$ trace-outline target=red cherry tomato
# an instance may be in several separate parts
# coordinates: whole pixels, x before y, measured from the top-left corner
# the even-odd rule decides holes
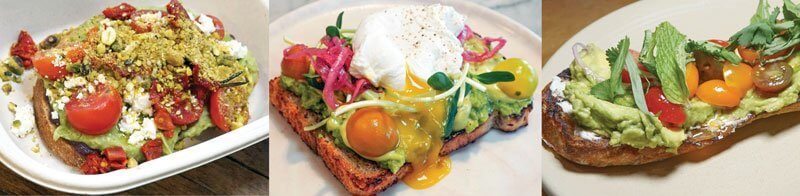
[[[37,53],[38,49],[35,43],[30,35],[25,31],[21,31],[19,35],[16,43],[12,45],[10,53],[11,56],[18,56],[22,61],[23,66],[27,69],[33,66],[32,60],[35,54]]]
[[[219,89],[219,90],[211,94],[209,108],[210,116],[214,125],[216,126],[221,130],[225,132],[230,131],[230,127],[226,119],[226,114],[231,113],[227,110],[227,106],[222,99],[225,89]]]
[[[45,78],[53,80],[58,79],[65,77],[69,73],[66,69],[66,65],[61,65],[57,66],[52,63],[57,58],[43,53],[38,53],[33,59],[33,65],[37,73],[38,73]]]
[[[225,29],[222,22],[216,17],[212,15],[208,15],[206,14],[207,17],[211,18],[215,28],[215,30],[213,33],[217,39],[222,40],[225,36]],[[199,17],[201,16],[199,16],[194,19],[199,22]]]
[[[188,18],[188,16],[187,12],[181,3],[177,0],[171,0],[166,6],[167,12],[171,15],[178,17]]]
[[[298,44],[284,50],[284,55],[281,64],[281,71],[283,75],[299,80],[304,80],[305,77],[302,75],[309,72],[311,58],[303,52],[307,47],[304,45]]]
[[[82,133],[89,135],[99,135],[107,133],[118,121],[121,116],[122,104],[122,99],[119,93],[112,87],[102,84],[97,86],[95,93],[80,92],[86,94],[85,97],[78,99],[75,95],[66,103],[65,107],[67,119],[72,127]]]
[[[173,124],[170,116],[168,112],[164,110],[157,110],[154,117],[154,121],[156,125],[156,127],[160,130],[168,131],[172,131],[175,129],[175,125]]]
[[[130,19],[131,15],[136,11],[136,8],[126,3],[122,3],[122,4],[115,6],[107,8],[103,11],[103,15],[107,18],[114,20],[125,20]]]
[[[730,45],[727,41],[716,39],[709,39],[708,41],[719,45],[723,47],[728,47]]]
[[[759,52],[755,50],[751,49],[741,46],[737,47],[737,51],[741,57],[743,61],[751,65],[758,65]]]
[[[668,127],[680,127],[684,123],[686,119],[686,115],[681,105],[676,104],[672,103],[667,99],[663,93],[662,89],[659,87],[650,87],[646,95],[645,96],[645,100],[648,107],[648,110],[654,114],[658,115],[659,120]]]
[[[155,140],[148,140],[141,148],[141,150],[145,157],[147,161],[149,161],[158,158],[163,155],[163,149],[162,147],[163,143],[161,140],[157,139]]]

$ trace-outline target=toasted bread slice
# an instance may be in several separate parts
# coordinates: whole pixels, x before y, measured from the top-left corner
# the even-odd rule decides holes
[[[601,167],[620,165],[639,165],[661,160],[700,149],[704,147],[718,142],[734,132],[736,128],[742,127],[756,120],[784,113],[800,111],[800,103],[794,103],[774,112],[750,115],[738,124],[716,131],[710,131],[702,129],[689,130],[689,136],[677,150],[677,153],[670,153],[663,147],[637,149],[626,145],[612,146],[608,144],[609,140],[605,138],[590,140],[582,138],[578,132],[578,125],[574,122],[569,114],[563,112],[562,108],[556,104],[560,100],[551,93],[548,83],[544,88],[542,95],[542,134],[544,145],[562,157],[579,164]],[[571,76],[568,68],[558,75],[562,80],[569,81]]]
[[[302,108],[299,104],[300,98],[280,86],[279,78],[275,78],[270,81],[269,87],[270,91],[270,102],[274,107],[288,122],[304,143],[314,152],[322,158],[325,164],[332,173],[344,186],[346,190],[353,194],[360,195],[373,195],[385,190],[411,171],[411,164],[406,164],[395,173],[381,167],[376,162],[365,159],[350,151],[341,149],[334,144],[332,135],[324,130],[303,131],[303,127],[311,125],[319,121],[319,116]],[[481,125],[473,131],[469,133],[461,131],[446,142],[439,154],[444,156],[476,140],[491,130],[496,114],[492,114],[487,122]],[[512,122],[504,123],[514,125],[518,128],[527,124],[516,122],[523,118],[527,118],[527,113],[523,113]],[[524,112],[531,112],[527,108]]]
[[[78,168],[84,161],[84,157],[77,152],[69,142],[63,139],[54,139],[53,135],[57,125],[51,121],[51,113],[52,109],[49,103],[44,85],[44,81],[42,79],[38,79],[33,89],[33,104],[35,115],[35,120],[39,134],[46,147],[50,150],[50,152],[60,158],[67,165]]]

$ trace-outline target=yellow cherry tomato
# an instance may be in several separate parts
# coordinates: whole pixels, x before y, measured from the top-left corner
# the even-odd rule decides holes
[[[347,122],[346,127],[346,136],[349,146],[356,152],[364,156],[371,157],[378,157],[394,150],[399,142],[398,134],[399,134],[397,126],[392,118],[380,108],[376,107],[370,107],[357,110],[350,118]]]
[[[688,88],[690,94],[689,97],[693,97],[696,94],[699,83],[699,74],[698,69],[695,63],[696,62],[691,62],[686,65],[686,84]]]
[[[737,88],[743,93],[753,88],[753,79],[752,77],[753,73],[753,69],[748,65],[744,63],[741,63],[737,65],[734,65],[728,62],[723,65],[723,73],[725,82],[728,86]]]
[[[521,99],[530,98],[536,90],[538,80],[538,76],[533,73],[534,72],[529,64],[523,60],[518,58],[510,58],[501,62],[493,68],[493,71],[506,71],[510,72],[515,76],[515,80],[510,82],[501,82],[497,84],[503,93],[514,99]]]
[[[710,80],[705,82],[698,87],[697,93],[697,97],[703,101],[710,104],[715,106],[728,107],[734,107],[739,105],[740,101],[744,94],[739,88],[728,86],[724,81],[715,79],[716,80]]]

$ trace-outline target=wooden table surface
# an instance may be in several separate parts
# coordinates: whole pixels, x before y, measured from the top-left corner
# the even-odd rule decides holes
[[[268,165],[267,161],[268,153],[268,142],[265,140],[231,155],[183,173],[121,193],[127,195],[150,195],[154,194],[177,195],[206,195],[215,194],[238,195],[263,195],[268,193]],[[43,187],[27,180],[0,164],[0,195],[23,194],[45,195],[64,194],[60,192]]]
[[[604,0],[600,1],[596,0],[544,0],[542,5],[543,45],[543,63],[544,65],[556,51],[562,45],[575,34],[596,20],[628,4],[635,2],[635,0]]]

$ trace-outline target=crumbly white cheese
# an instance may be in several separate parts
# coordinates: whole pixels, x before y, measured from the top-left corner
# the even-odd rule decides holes
[[[62,67],[66,66],[66,62],[61,54],[56,54],[54,60],[50,63],[52,63],[54,67]]]
[[[152,109],[152,105],[149,98],[150,98],[149,92],[145,91],[145,89],[141,87],[137,87],[133,82],[128,82],[125,87],[124,102],[131,105],[130,109],[138,113],[146,114],[151,116],[153,112]]]
[[[34,125],[35,121],[34,110],[31,104],[27,104],[25,105],[21,105],[17,106],[16,111],[14,115],[14,121],[19,122],[18,126],[12,126],[11,131],[17,136],[21,138],[33,132]]]
[[[578,129],[580,130],[576,130],[576,131],[581,138],[592,141],[598,140],[602,139],[602,137],[595,133],[590,131],[584,130]]]
[[[201,14],[197,19],[196,25],[204,34],[208,35],[216,30],[216,27],[214,26],[213,19],[204,14]]]
[[[68,77],[64,82],[64,86],[66,89],[70,89],[83,86],[87,84],[87,80],[83,77],[77,76],[73,77]]]
[[[137,144],[141,143],[146,140],[149,140],[156,139],[157,131],[153,118],[145,118],[143,119],[142,120],[141,127],[138,131],[134,131],[130,136],[128,140],[129,145],[130,144]]]
[[[166,21],[163,17],[162,13],[160,12],[156,12],[152,13],[144,14],[141,15],[137,18],[135,19],[138,20],[140,22],[148,24],[158,24],[162,23]]]
[[[565,100],[564,99],[565,96],[563,91],[565,90],[566,86],[566,82],[563,81],[560,77],[556,76],[554,76],[550,84],[550,88],[551,94],[559,100],[556,104],[560,106],[561,107],[563,112],[567,113],[571,113],[573,108],[571,103]]]
[[[248,48],[238,41],[236,40],[232,40],[228,41],[220,41],[220,45],[221,44],[227,47],[230,54],[239,59],[244,58],[248,53]]]

